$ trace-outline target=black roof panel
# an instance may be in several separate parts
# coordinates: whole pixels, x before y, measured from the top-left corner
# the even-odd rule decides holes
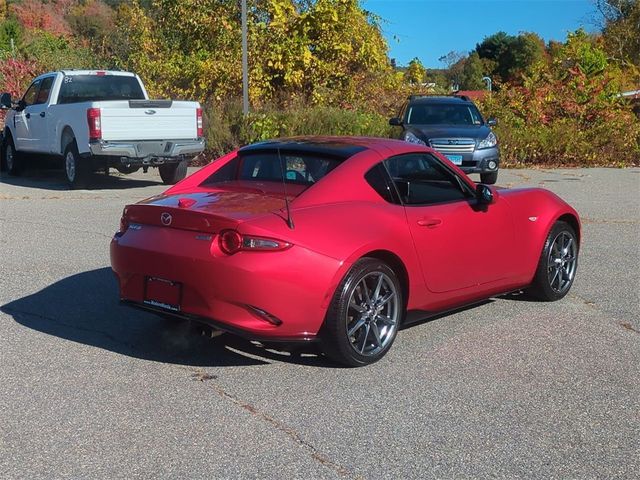
[[[281,139],[269,140],[252,144],[241,148],[239,152],[246,153],[272,151],[307,153],[336,157],[346,159],[356,154],[367,149],[365,146],[356,142],[352,143],[345,139],[316,137],[282,138]]]

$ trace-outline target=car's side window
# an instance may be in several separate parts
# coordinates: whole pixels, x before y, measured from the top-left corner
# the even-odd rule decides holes
[[[25,106],[33,105],[36,101],[37,93],[41,83],[41,80],[36,80],[38,81],[33,82],[29,88],[28,88],[23,97],[22,100]]]
[[[437,158],[430,154],[424,153],[408,154],[392,157],[383,162],[393,180],[404,204],[411,205],[427,205],[457,201],[469,199],[473,196],[462,180],[441,163]]]
[[[42,80],[41,85],[36,98],[33,104],[42,104],[47,102],[51,89],[53,83],[54,77],[47,77]]]
[[[397,191],[385,168],[381,162],[369,170],[365,175],[365,179],[374,190],[385,200],[390,203],[401,204]]]

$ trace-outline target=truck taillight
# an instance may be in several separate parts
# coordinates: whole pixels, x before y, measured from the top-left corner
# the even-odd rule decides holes
[[[99,108],[88,108],[87,111],[87,119],[89,130],[89,141],[102,139],[101,122],[101,112]]]
[[[203,123],[202,108],[197,108],[196,111],[196,119],[197,133],[197,137],[199,138],[203,136]]]

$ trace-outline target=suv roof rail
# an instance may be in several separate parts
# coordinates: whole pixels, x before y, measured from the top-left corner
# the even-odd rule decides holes
[[[410,101],[415,99],[424,98],[445,98],[449,97],[458,98],[464,101],[472,101],[467,95],[459,95],[455,92],[448,95],[436,94],[415,94],[409,95],[408,100]]]

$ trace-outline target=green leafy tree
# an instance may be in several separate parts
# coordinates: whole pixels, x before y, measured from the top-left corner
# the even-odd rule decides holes
[[[482,79],[485,75],[485,66],[477,52],[472,52],[464,62],[461,80],[460,84],[460,88],[466,90],[481,90],[487,87]]]
[[[620,60],[634,65],[640,68],[640,2],[637,0],[595,0],[596,5],[601,15],[603,23],[603,36],[605,47],[609,54]]]
[[[423,82],[425,78],[426,69],[417,57],[410,61],[407,69],[404,74],[406,81],[413,85],[420,86]]]

